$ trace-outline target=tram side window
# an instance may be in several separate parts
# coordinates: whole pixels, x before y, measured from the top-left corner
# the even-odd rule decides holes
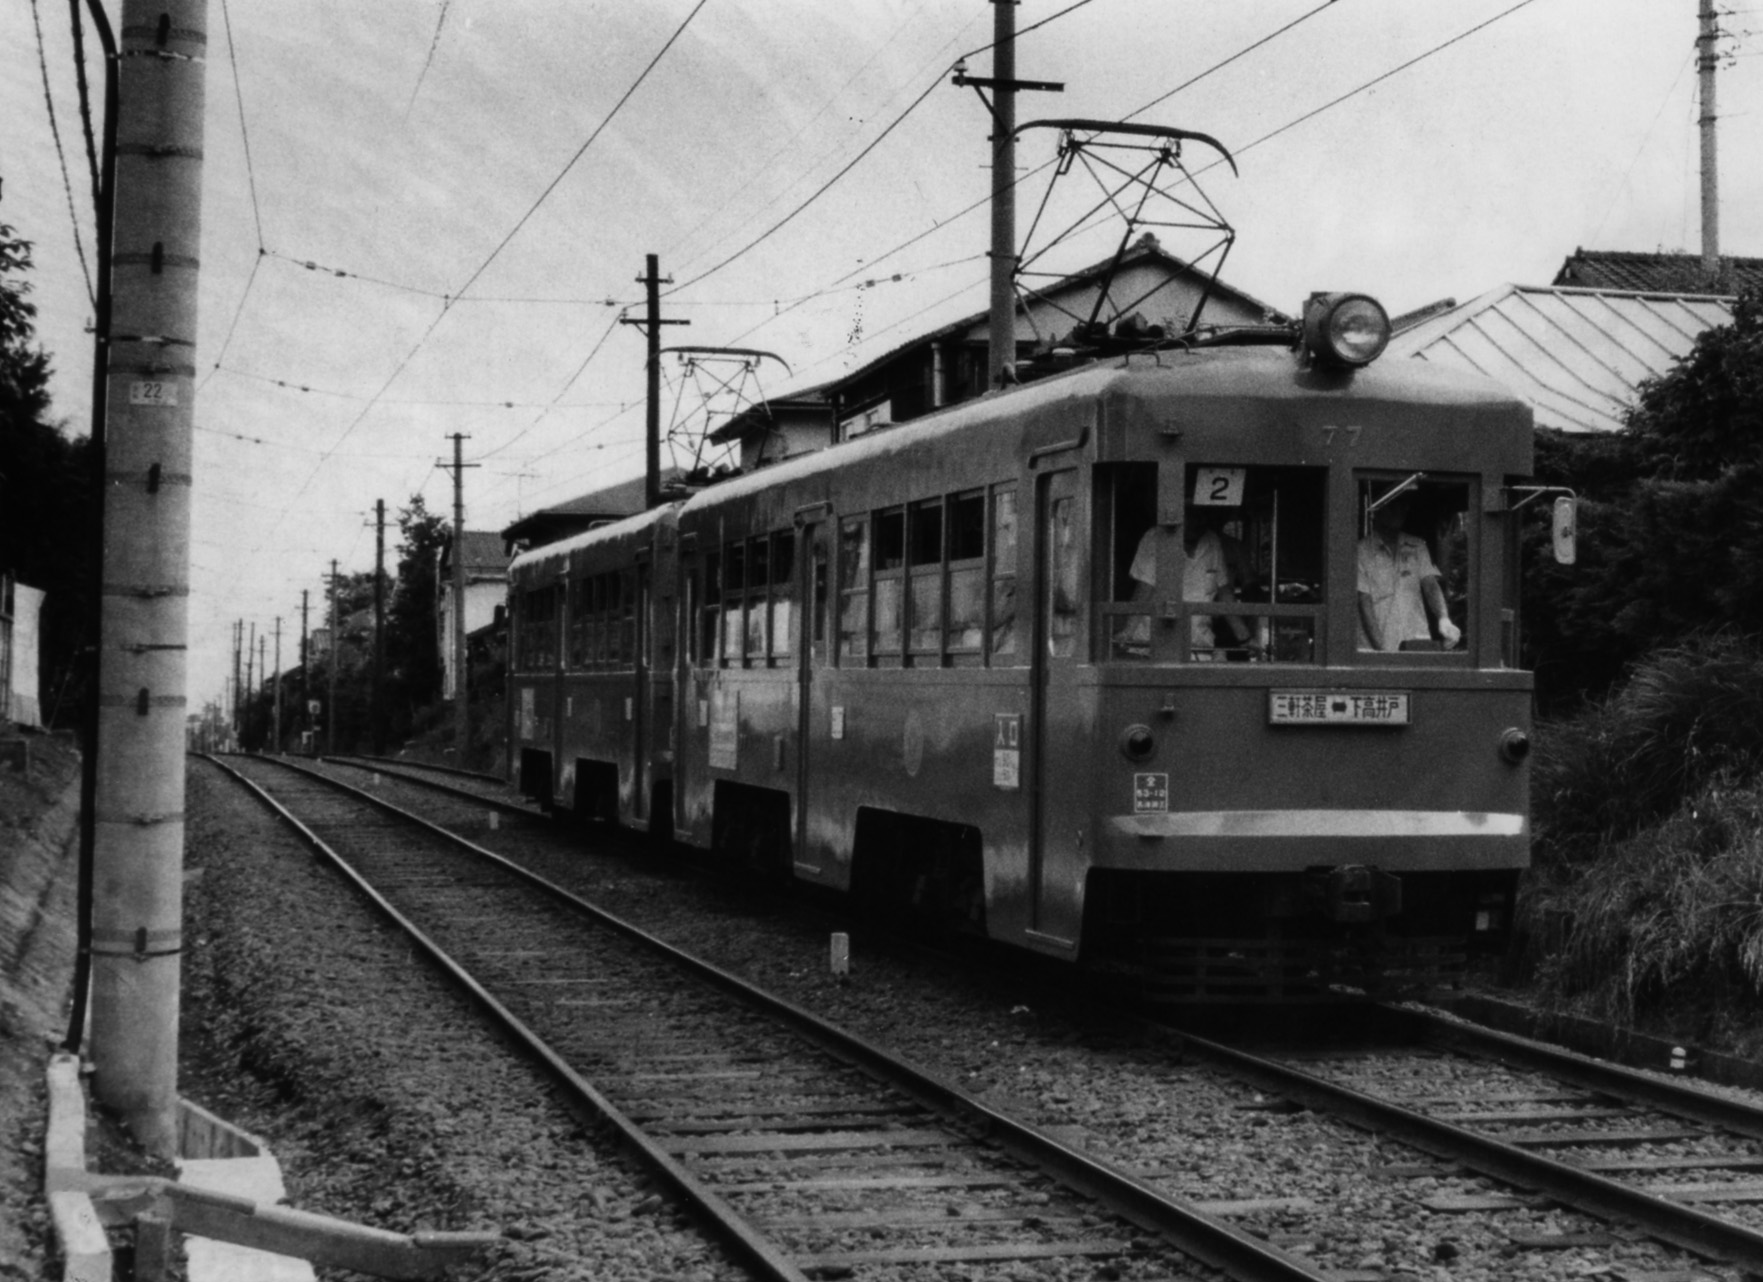
[[[1083,543],[1078,525],[1078,507],[1075,495],[1054,499],[1048,512],[1047,546],[1049,561],[1047,584],[1049,599],[1048,638],[1049,653],[1053,657],[1070,657],[1075,654],[1082,613],[1082,603],[1079,595],[1081,550]]]
[[[1017,653],[1016,632],[1016,586],[1018,521],[1016,488],[1012,485],[999,485],[992,490],[992,547],[989,610],[990,651],[994,661],[1014,662]]]
[[[577,576],[566,584],[567,628],[566,666],[575,669],[585,668],[589,662],[588,631],[591,614],[587,580]]]
[[[517,636],[517,664],[523,670],[541,670],[556,666],[558,644],[558,588],[549,586],[528,591],[521,595]]]
[[[1474,510],[1469,480],[1414,474],[1361,475],[1357,487],[1357,648],[1362,652],[1434,652],[1460,649],[1471,624],[1469,511]]]
[[[795,562],[795,537],[792,531],[784,531],[771,535],[770,584],[770,656],[774,661],[788,658],[792,653],[792,634]]]
[[[838,640],[840,664],[861,666],[867,661],[869,581],[869,522],[867,516],[844,520],[840,526],[838,572],[839,608]]]
[[[722,666],[741,666],[745,628],[745,545],[738,540],[725,545],[723,562],[722,633],[720,659]]]
[[[872,591],[872,655],[896,657],[901,653],[903,617],[904,569],[906,548],[905,509],[896,508],[875,513],[874,577]]]
[[[609,629],[615,629],[615,649],[610,657],[612,668],[628,668],[634,665],[636,653],[635,593],[631,573],[627,571],[608,575],[611,594],[610,606],[607,617]]]
[[[712,667],[716,665],[722,595],[721,572],[721,558],[719,553],[711,552],[704,557],[697,638],[697,659],[702,666]]]
[[[746,620],[745,641],[743,651],[747,666],[763,666],[767,656],[767,636],[768,614],[766,603],[768,585],[770,581],[770,550],[767,537],[761,536],[748,541],[746,548],[746,583],[745,600]]]
[[[984,569],[986,518],[984,491],[976,490],[952,496],[949,501],[948,556],[947,647],[952,654],[977,654],[981,650],[985,608]]]
[[[911,504],[908,510],[908,549],[909,611],[908,628],[909,648],[915,663],[936,666],[940,661],[942,640],[943,499],[937,499]]]

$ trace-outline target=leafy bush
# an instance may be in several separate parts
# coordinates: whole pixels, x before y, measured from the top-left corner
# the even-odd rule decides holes
[[[1525,900],[1524,917],[1533,941],[1555,936],[1561,946],[1539,960],[1538,975],[1544,991],[1560,1002],[1582,1005],[1601,1017],[1630,1025],[1660,1016],[1684,1034],[1708,1036],[1710,1022],[1751,1023],[1763,1004],[1763,788],[1720,774],[1679,804],[1665,820],[1614,843],[1577,877],[1538,889]]]
[[[1532,777],[1532,810],[1539,862],[1583,862],[1600,856],[1607,847],[1668,816],[1718,777],[1750,779],[1763,770],[1763,643],[1750,636],[1720,632],[1656,652],[1633,669],[1627,682],[1612,697],[1571,719],[1547,725],[1539,733]]]

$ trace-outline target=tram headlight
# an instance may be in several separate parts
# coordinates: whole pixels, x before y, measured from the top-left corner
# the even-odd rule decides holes
[[[1361,367],[1376,359],[1387,345],[1392,331],[1388,315],[1378,302],[1366,295],[1346,293],[1319,293],[1311,296],[1304,308],[1303,333],[1305,346],[1315,360],[1336,365]]]
[[[1531,741],[1527,733],[1521,729],[1515,727],[1506,729],[1501,735],[1499,749],[1501,757],[1509,763],[1515,765],[1520,764],[1528,758],[1531,750]]]

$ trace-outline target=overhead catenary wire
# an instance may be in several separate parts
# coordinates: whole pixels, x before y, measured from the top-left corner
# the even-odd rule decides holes
[[[88,301],[96,308],[97,298],[91,270],[86,255],[66,155],[62,142],[55,108],[41,23],[38,0],[31,0],[31,14],[35,32],[38,63],[42,81],[45,106],[54,146],[58,159],[72,227],[72,237],[85,283]]]
[[[195,389],[198,393],[205,387],[229,349],[255,284],[266,253],[260,203],[249,139],[249,135],[228,0],[222,0],[222,11],[237,114],[256,239],[257,253],[214,362]]]

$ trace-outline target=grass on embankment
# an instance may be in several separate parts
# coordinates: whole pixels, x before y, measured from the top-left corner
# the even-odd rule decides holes
[[[1522,968],[1544,1002],[1753,1054],[1763,1049],[1763,770],[1763,643],[1725,633],[1651,655],[1605,703],[1540,731],[1533,775],[1535,864],[1520,895],[1518,947]]]

